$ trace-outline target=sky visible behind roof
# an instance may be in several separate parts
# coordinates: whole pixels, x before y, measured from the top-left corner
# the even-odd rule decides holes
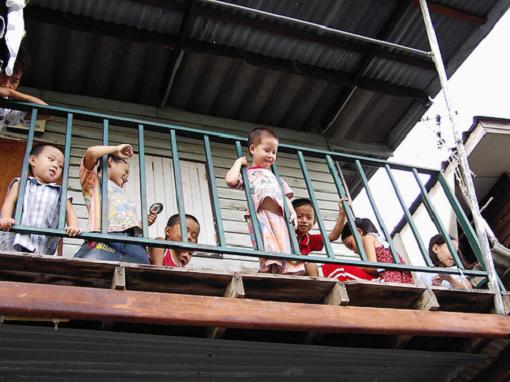
[[[509,49],[510,23],[510,11],[507,11],[484,40],[478,46],[449,80],[449,87],[453,104],[458,113],[457,118],[457,129],[461,132],[469,129],[475,116],[510,118],[510,53]],[[447,160],[450,155],[450,148],[454,146],[454,142],[442,91],[435,98],[432,106],[399,146],[390,161],[439,169],[443,161]],[[393,192],[384,170],[378,170],[369,183],[384,221],[390,233],[403,216],[401,208]],[[412,175],[394,171],[401,191],[408,207],[420,191]],[[366,195],[363,191],[354,201],[353,206],[356,216],[370,218],[377,224]],[[440,129],[442,138],[446,141],[442,148],[438,149],[436,132]],[[438,130],[435,120],[438,113],[441,117],[441,124]],[[422,181],[426,181],[427,177],[423,176]]]

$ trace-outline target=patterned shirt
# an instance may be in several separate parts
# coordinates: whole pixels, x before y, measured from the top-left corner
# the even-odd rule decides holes
[[[277,178],[270,169],[257,166],[247,167],[248,181],[249,179],[250,189],[256,212],[266,197],[272,198],[280,207],[283,212],[283,198],[281,189]],[[281,179],[285,196],[291,199],[293,192],[285,181]],[[243,180],[241,175],[237,188],[244,188]]]
[[[121,232],[135,227],[137,235],[141,232],[141,223],[138,217],[135,204],[128,198],[127,191],[108,179],[108,232]],[[101,231],[101,179],[97,171],[97,166],[91,171],[86,168],[82,161],[80,168],[80,182],[84,199],[87,207],[89,216],[88,227],[88,231]]]
[[[1,127],[6,126],[13,126],[20,125],[24,124],[24,120],[27,113],[23,111],[0,108],[0,125]]]
[[[43,184],[33,177],[28,177],[26,189],[24,197],[22,210],[21,225],[33,227],[58,228],[58,224],[61,189],[59,185],[54,183],[48,184]],[[49,255],[55,254],[59,239],[58,237],[32,234],[23,234],[11,232],[0,232],[0,248],[7,250],[26,251]],[[10,182],[9,189],[20,179],[21,178],[15,178]]]

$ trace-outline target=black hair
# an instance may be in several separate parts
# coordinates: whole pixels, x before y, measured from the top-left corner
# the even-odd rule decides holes
[[[116,156],[110,154],[109,153],[107,158],[112,160],[114,162],[120,162],[127,163],[127,161],[126,160]],[[97,169],[99,174],[102,170],[102,165],[103,161],[101,160],[103,159],[102,157],[98,159],[98,165]]]
[[[279,140],[277,135],[276,134],[272,129],[264,127],[259,127],[261,128],[255,128],[250,131],[248,135],[248,144],[249,146],[258,144],[261,142],[262,138],[264,135],[268,135],[276,139],[277,140]]]
[[[30,55],[27,49],[23,43],[22,43],[18,51],[18,52],[14,66],[13,70],[13,74],[19,74],[23,75],[29,72],[31,64],[31,60]]]
[[[377,230],[375,226],[370,219],[366,218],[355,218],[354,225],[355,223],[356,228],[358,228],[362,231],[362,235],[369,233],[377,233]],[[341,234],[342,240],[348,237],[353,235],[353,233],[349,225],[350,224],[345,224]]]
[[[30,155],[37,156],[42,152],[45,147],[53,147],[61,151],[61,149],[55,145],[51,143],[39,143],[32,147],[31,152],[30,150]]]
[[[446,239],[441,234],[437,234],[431,238],[429,242],[428,250],[429,252],[429,256],[432,262],[436,267],[440,265],[440,261],[436,254],[433,250],[434,245],[442,245],[446,243]],[[451,236],[449,236],[450,240],[458,241],[457,240],[457,239]]]
[[[169,227],[171,227],[175,225],[180,223],[180,217],[178,213],[173,215],[169,218],[166,226]],[[199,228],[200,230],[200,224],[196,217],[193,217],[195,216],[189,214],[185,214],[186,219],[191,219],[194,221],[195,221]]]
[[[313,205],[310,199],[306,198],[297,198],[299,199],[294,199],[292,202],[294,209],[300,207],[304,205],[309,205],[313,207]]]

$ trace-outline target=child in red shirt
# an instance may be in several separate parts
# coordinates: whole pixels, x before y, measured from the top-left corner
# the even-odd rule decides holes
[[[298,226],[296,232],[301,254],[306,255],[313,251],[321,251],[324,245],[323,239],[321,234],[310,234],[309,232],[313,227],[315,223],[315,213],[311,201],[305,197],[300,199],[296,199],[292,202],[298,219]],[[361,279],[371,280],[373,277],[360,267],[334,264],[324,264],[322,268],[324,276],[338,279],[339,281],[343,281]],[[339,212],[336,223],[332,231],[328,235],[328,239],[332,242],[339,238],[346,221],[346,215],[342,203],[343,200],[339,200]],[[319,276],[316,263],[305,263],[306,276]]]
[[[183,250],[176,250],[168,248],[158,248],[154,247],[149,250],[151,258],[151,263],[154,265],[160,265],[172,267],[184,267],[188,264],[192,257],[193,253]],[[165,228],[165,236],[164,240],[175,241],[182,241],[179,214],[175,214],[170,217]],[[200,231],[200,225],[197,219],[192,215],[186,214],[186,229],[189,243],[197,243],[198,238]],[[158,239],[163,240],[160,236]]]

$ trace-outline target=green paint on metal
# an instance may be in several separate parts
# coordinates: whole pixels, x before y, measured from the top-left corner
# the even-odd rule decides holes
[[[347,194],[340,178],[337,173],[341,172],[340,167],[336,167],[330,155],[326,155],[326,162],[330,173],[334,181],[337,192],[342,199],[344,199],[341,204],[346,212],[347,223],[349,226],[354,237],[358,250],[358,254],[363,261],[368,261],[362,242],[361,236],[357,230],[355,223],[355,217],[350,206],[345,200],[347,198]]]
[[[143,236],[148,238],[148,222],[147,217],[148,213],[147,204],[146,181],[145,166],[145,155],[144,132],[144,127],[141,123],[138,127],[138,140],[139,162],[139,166],[140,190],[141,216]]]
[[[213,158],[212,156],[209,137],[207,134],[203,136],[205,159],[206,159],[205,163],[207,172],[208,182],[209,187],[210,199],[212,202],[212,207],[217,239],[217,243],[222,247],[226,246],[225,234],[222,220],[221,209],[220,209],[218,193],[214,168]]]
[[[176,197],[177,206],[179,215],[181,235],[181,240],[185,243],[189,242],[188,241],[186,223],[184,198],[183,197],[182,182],[182,178],[180,168],[180,161],[175,130],[171,130],[170,135],[172,155],[172,161],[174,174]]]
[[[64,166],[62,176],[62,180],[60,202],[58,229],[64,229],[65,227],[66,208],[67,202],[68,182],[69,168],[70,162],[71,142],[72,136],[73,116],[72,112],[67,115],[66,128],[65,146],[64,159]]]
[[[108,155],[103,155],[102,160],[101,195],[101,231],[103,234],[107,233],[108,227],[108,163]],[[109,120],[104,118],[103,123],[103,128],[102,143],[105,147],[109,145]]]

